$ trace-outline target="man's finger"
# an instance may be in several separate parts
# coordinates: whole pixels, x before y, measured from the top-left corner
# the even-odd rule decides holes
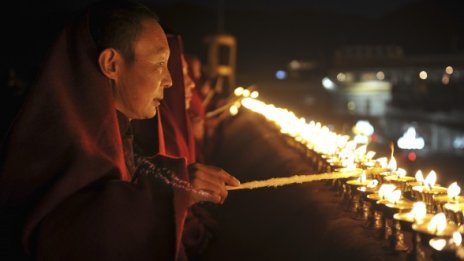
[[[240,181],[222,169],[217,167],[205,165],[197,163],[194,166],[196,169],[204,172],[208,174],[214,175],[222,179],[225,183],[229,185],[236,186],[240,185]]]

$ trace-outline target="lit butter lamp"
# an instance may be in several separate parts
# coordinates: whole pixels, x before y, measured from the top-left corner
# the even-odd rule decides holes
[[[355,215],[355,217],[362,217],[363,210],[362,206],[363,202],[360,191],[359,192],[358,188],[363,187],[365,187],[375,181],[371,179],[367,179],[366,172],[362,171],[361,175],[356,179],[351,179],[346,181],[346,184],[348,188],[351,205],[351,210]]]
[[[418,255],[417,250],[417,237],[416,232],[412,229],[412,225],[415,223],[421,224],[430,220],[433,216],[433,214],[428,214],[426,210],[426,206],[425,202],[414,202],[412,210],[408,212],[398,213],[394,214],[393,218],[399,223],[399,227],[398,231],[402,231],[402,233],[398,233],[397,239],[400,243],[402,239],[403,243],[408,252],[408,260],[421,260],[417,258]]]
[[[443,205],[443,209],[446,216],[452,221],[461,227],[464,223],[464,203],[446,203]]]
[[[387,193],[384,199],[379,200],[377,203],[379,205],[384,217],[384,238],[387,240],[389,249],[394,252],[403,252],[408,250],[407,246],[404,239],[404,235],[401,230],[400,222],[393,218],[394,214],[406,212],[413,208],[413,202],[409,200],[402,198],[401,190],[395,189],[395,190]]]
[[[459,195],[461,191],[461,189],[457,182],[453,182],[447,189],[447,195],[436,195],[434,196],[434,200],[436,204],[436,207],[439,212],[445,212],[445,214],[447,214],[443,206],[447,203],[450,208],[452,204],[459,205],[459,203],[464,203],[464,197]]]
[[[378,181],[382,181],[381,175],[389,175],[389,173],[391,170],[389,166],[389,162],[387,158],[386,157],[382,157],[375,160],[375,164],[374,167],[370,168],[369,167],[366,171],[368,175],[372,175],[374,178],[380,180]]]
[[[396,159],[392,155],[388,163],[383,162],[382,165],[384,166],[383,171],[381,171],[374,173],[374,177],[380,181],[382,183],[392,183],[386,179],[392,176],[396,176],[398,175],[398,171]],[[406,170],[400,169],[399,174],[402,175],[405,171]]]
[[[424,257],[423,261],[424,260],[431,260],[432,249],[430,247],[429,243],[432,238],[442,238],[447,239],[451,238],[454,232],[458,230],[458,226],[451,222],[448,222],[444,213],[440,212],[432,217],[428,222],[420,223],[422,224],[417,223],[413,224],[412,228],[417,234],[417,243],[418,255],[420,252],[421,256],[419,257]]]
[[[345,200],[350,200],[350,192],[348,187],[346,184],[347,181],[353,177],[347,177],[349,178],[345,178],[335,179],[334,182],[333,186],[338,190],[338,192],[342,194],[342,199],[345,203]],[[357,175],[361,175],[363,171],[362,169],[356,167],[356,164],[354,164],[354,158],[350,158],[343,161],[343,166],[345,167],[335,169],[335,171],[333,172],[340,173],[353,173],[351,172],[360,173]]]
[[[373,160],[374,155],[375,157],[376,152],[372,151],[367,152],[367,145],[363,145],[354,150],[355,157],[355,161],[359,167],[360,167],[366,170],[375,167],[377,161]]]
[[[407,171],[401,168],[399,168],[394,171],[392,171],[391,175],[385,176],[384,179],[387,182],[392,183],[399,187],[405,197],[411,199],[411,192],[408,183],[411,182],[415,181],[415,177],[407,176]]]
[[[421,201],[425,202],[427,206],[427,210],[431,213],[433,213],[437,210],[434,204],[434,197],[439,195],[443,195],[447,193],[447,188],[441,186],[436,184],[437,177],[436,172],[432,170],[424,180],[422,173],[418,171],[416,174],[416,180],[422,184],[416,185],[412,187],[412,191],[415,199]]]
[[[365,222],[365,227],[370,228],[372,228],[373,222],[373,211],[372,202],[368,200],[367,196],[371,194],[376,194],[379,189],[378,184],[379,186],[379,184],[378,180],[373,179],[365,186],[361,186],[356,188],[360,196],[362,212],[362,217]]]
[[[371,208],[370,212],[374,214],[369,215],[369,219],[366,223],[366,227],[374,229],[378,232],[378,237],[384,237],[384,216],[382,210],[382,204],[379,203],[379,201],[387,199],[387,195],[393,192],[397,187],[393,184],[382,184],[379,189],[374,193],[366,195],[366,200]]]
[[[449,261],[458,260],[464,260],[464,249],[462,246],[462,237],[461,232],[455,231],[450,238],[446,237],[439,237],[433,238],[429,240],[429,245],[432,251],[431,256],[432,260],[451,260]]]

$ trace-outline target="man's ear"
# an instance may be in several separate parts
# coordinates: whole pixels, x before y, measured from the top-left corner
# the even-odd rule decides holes
[[[99,56],[98,60],[100,68],[103,74],[108,78],[114,80],[116,80],[119,74],[120,64],[122,56],[114,49],[112,48],[107,48],[102,51]]]

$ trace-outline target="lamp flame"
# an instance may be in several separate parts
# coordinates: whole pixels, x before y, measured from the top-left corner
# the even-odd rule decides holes
[[[396,172],[396,175],[399,177],[405,177],[407,173],[408,172],[404,169],[400,168],[398,168]]]
[[[369,161],[370,160],[375,156],[376,152],[372,151],[368,151],[370,152],[367,152],[366,157]]]
[[[427,228],[430,232],[439,233],[443,232],[446,229],[447,223],[446,217],[444,213],[442,212],[441,212],[432,217],[427,227]]]
[[[456,231],[455,231],[452,236],[452,239],[454,243],[456,246],[460,246],[462,242],[462,236],[460,232]]]
[[[426,216],[426,206],[425,202],[419,201],[420,202],[415,202],[412,209],[409,213],[409,214],[416,222],[421,223],[423,223],[422,222]]]
[[[379,164],[381,168],[387,168],[388,164],[388,159],[386,157],[382,157],[380,158],[379,158],[376,160]]]
[[[415,175],[416,181],[423,183],[424,183],[424,178],[421,170],[418,170]]]
[[[366,179],[366,174],[364,170],[358,179],[359,182],[361,183],[365,183],[367,178]]]
[[[436,250],[439,251],[443,250],[446,245],[446,240],[444,239],[434,239],[434,238],[429,241],[429,245]]]
[[[383,184],[379,189],[378,193],[380,198],[385,199],[387,195],[394,191],[396,188],[396,186],[392,184]]]
[[[374,179],[375,180],[371,180],[367,185],[368,188],[373,188],[377,187],[378,183],[378,180]]]
[[[436,172],[432,170],[431,170],[429,174],[427,176],[424,181],[424,186],[426,186],[430,188],[431,189],[435,185],[437,178]]]
[[[387,168],[391,171],[395,171],[397,168],[397,163],[395,158],[393,157],[392,156],[388,164]]]
[[[461,189],[457,183],[458,182],[454,182],[448,187],[447,191],[448,197],[453,198],[454,198],[460,194],[461,190]]]
[[[388,201],[391,203],[395,204],[396,203],[400,200],[401,196],[401,190],[395,190],[393,191],[386,196]]]

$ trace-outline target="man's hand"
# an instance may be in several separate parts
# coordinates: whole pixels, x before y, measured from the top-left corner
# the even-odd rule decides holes
[[[218,168],[219,167],[210,166],[198,163],[195,163],[189,166],[190,174],[190,180],[192,184],[195,189],[202,190],[208,192],[208,196],[194,194],[192,200],[192,205],[199,202],[204,201],[208,201],[220,204],[224,202],[227,197],[228,192],[225,185],[233,186],[237,186],[241,183],[237,179],[222,169]]]

